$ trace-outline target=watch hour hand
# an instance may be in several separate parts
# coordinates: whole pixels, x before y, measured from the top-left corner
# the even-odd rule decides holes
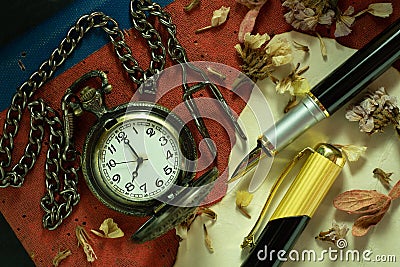
[[[142,159],[141,161],[143,162],[143,158],[139,157],[138,153],[136,151],[132,146],[130,143],[131,142],[125,142],[128,146],[136,158],[137,158],[137,159],[139,163],[139,159]]]
[[[137,160],[137,164],[135,169],[132,173],[132,183],[138,175],[138,170],[140,166],[144,161],[145,160],[147,160],[147,158],[138,157]]]

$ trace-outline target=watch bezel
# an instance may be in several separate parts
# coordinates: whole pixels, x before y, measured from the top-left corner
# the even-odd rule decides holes
[[[194,178],[196,167],[197,151],[195,141],[190,131],[183,121],[174,113],[170,111],[166,108],[154,103],[141,101],[139,102],[132,102],[118,106],[106,112],[99,118],[97,123],[91,128],[85,140],[82,158],[82,170],[84,178],[90,190],[103,204],[112,209],[125,214],[137,216],[146,216],[154,214],[154,209],[160,205],[159,197],[156,199],[141,201],[135,201],[124,198],[112,191],[104,180],[99,168],[98,163],[99,146],[102,142],[100,139],[107,129],[106,124],[113,120],[122,121],[128,118],[136,117],[141,119],[146,118],[150,118],[158,123],[163,125],[169,131],[179,133],[178,142],[181,155],[180,169],[174,183],[180,186],[185,186]],[[174,187],[172,187],[162,194],[163,198],[168,198],[168,195],[174,196]]]

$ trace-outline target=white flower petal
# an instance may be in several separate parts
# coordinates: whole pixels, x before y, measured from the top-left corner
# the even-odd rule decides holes
[[[227,19],[228,13],[229,15],[230,7],[225,7],[223,6],[219,9],[214,11],[213,14],[211,21],[211,26],[217,26],[223,24]]]
[[[391,3],[376,3],[374,4],[370,4],[367,11],[371,14],[375,16],[381,17],[386,18],[384,17],[389,17],[389,15],[393,13],[393,8]]]

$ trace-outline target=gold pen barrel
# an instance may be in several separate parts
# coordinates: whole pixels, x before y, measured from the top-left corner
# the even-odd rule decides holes
[[[267,250],[278,252],[285,255],[292,247],[305,228],[309,221],[324,198],[345,164],[345,158],[339,149],[329,144],[319,144],[314,151],[309,148],[302,150],[290,163],[285,169],[275,183],[266,202],[261,214],[249,235],[245,237],[242,247],[251,247],[249,255],[241,266],[245,267],[268,266],[279,266],[282,262],[276,254],[271,254],[267,257]],[[266,211],[282,181],[298,161],[305,153],[312,152],[306,161],[272,215],[267,224],[258,237],[256,242],[254,242],[255,233],[258,232],[261,222],[264,218]]]
[[[286,193],[270,219],[271,220],[293,216],[305,215],[311,217],[319,205],[323,200],[345,163],[345,158],[339,149],[329,144],[320,144],[315,150],[315,152],[310,155]]]

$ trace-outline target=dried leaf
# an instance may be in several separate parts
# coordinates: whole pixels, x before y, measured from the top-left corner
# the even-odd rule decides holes
[[[353,226],[352,231],[352,235],[355,236],[364,236],[369,231],[371,227],[375,226],[383,217],[390,206],[390,199],[389,199],[386,205],[378,212],[373,214],[362,216],[356,220]]]
[[[394,200],[400,197],[400,179],[393,187],[390,191],[389,194],[388,194],[391,199]]]
[[[101,233],[95,230],[91,230],[91,232],[101,237],[108,238],[117,238],[125,236],[123,232],[113,220],[112,218],[107,218],[109,219],[104,220],[99,229],[104,232],[102,233]]]
[[[78,240],[78,247],[80,244],[83,248],[85,254],[86,254],[88,263],[89,262],[94,262],[97,257],[93,249],[89,243],[88,242],[88,241],[90,238],[86,231],[83,227],[77,225],[75,233]]]
[[[346,212],[350,214],[357,214],[372,213],[377,212],[387,205],[388,201],[390,205],[390,197],[387,196],[374,190],[350,190],[338,195],[333,202],[334,207],[338,209]]]
[[[62,260],[66,259],[68,256],[72,255],[72,254],[71,250],[67,249],[62,251],[61,252],[60,250],[54,258],[52,262],[55,267],[59,266],[59,264],[60,264]]]

